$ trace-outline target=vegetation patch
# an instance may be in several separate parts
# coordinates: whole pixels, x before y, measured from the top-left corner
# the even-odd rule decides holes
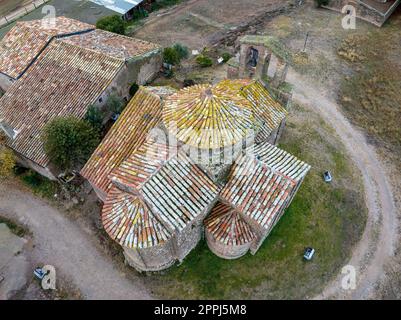
[[[363,199],[362,185],[352,161],[343,154],[343,147],[336,139],[332,138],[333,134],[317,116],[298,107],[294,107],[294,112],[288,120],[288,124],[280,146],[312,165],[312,169],[305,180],[293,202],[255,256],[249,254],[237,260],[224,260],[214,255],[208,248],[204,241],[188,256],[180,266],[176,266],[160,274],[152,275],[148,277],[154,291],[161,297],[169,298],[248,299],[252,298],[263,299],[293,299],[310,297],[320,291],[324,286],[341,268],[350,255],[353,246],[361,237],[366,221],[366,209]],[[310,263],[302,259],[304,250],[308,245],[316,249],[316,255]],[[335,180],[330,184],[323,182],[322,173],[326,170],[330,170]]]
[[[52,181],[29,169],[21,169],[18,173],[21,180],[27,187],[31,189],[33,193],[41,197],[49,199],[54,199],[54,195],[59,193],[60,189],[59,185],[56,181]]]
[[[24,237],[27,233],[28,235],[28,229],[27,229],[19,224],[10,219],[4,217],[0,215],[0,224],[6,224],[8,228],[9,228],[11,232],[19,237]]]

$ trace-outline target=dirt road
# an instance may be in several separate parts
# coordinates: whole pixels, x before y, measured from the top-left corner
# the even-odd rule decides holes
[[[339,274],[316,299],[365,299],[373,297],[375,286],[384,274],[383,268],[387,260],[393,256],[397,237],[397,214],[391,187],[382,163],[380,163],[373,147],[367,143],[365,136],[361,132],[351,125],[341,112],[339,106],[327,96],[327,92],[312,85],[291,69],[287,81],[294,85],[294,100],[320,114],[335,130],[347,149],[351,157],[361,172],[363,179],[365,191],[365,198],[369,214],[366,228],[361,240],[353,250],[351,259],[347,264],[355,267],[357,284],[355,290],[344,290],[341,285],[344,274]]]
[[[5,215],[29,227],[34,238],[33,258],[36,262],[50,264],[56,267],[59,273],[68,279],[72,279],[74,287],[79,288],[85,299],[147,299],[151,298],[142,282],[139,278],[134,281],[128,279],[113,266],[113,262],[102,254],[92,242],[89,235],[55,209],[51,207],[43,201],[26,192],[21,191],[12,183],[2,183],[0,185],[0,212]]]

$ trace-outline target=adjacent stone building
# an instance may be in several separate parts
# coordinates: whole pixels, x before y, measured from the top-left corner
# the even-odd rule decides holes
[[[283,44],[277,39],[271,36],[255,35],[246,35],[239,40],[240,44],[240,50],[239,54],[228,61],[227,77],[230,79],[242,79],[246,78],[259,80],[266,86],[281,104],[287,108],[290,106],[292,98],[292,91],[291,87],[286,81],[287,74],[291,58],[291,54]]]
[[[162,62],[160,47],[151,43],[101,30],[96,30],[94,26],[88,25],[75,20],[59,17],[54,22],[34,21],[19,23],[7,34],[0,44],[0,71],[3,76],[0,80],[2,88],[7,91],[0,100],[0,127],[7,136],[7,146],[15,152],[20,163],[51,179],[55,179],[59,173],[51,164],[43,148],[42,133],[44,126],[54,118],[72,116],[83,118],[86,114],[88,108],[91,104],[103,109],[109,94],[114,93],[128,101],[130,88],[133,83],[143,84],[152,79],[159,70]]]

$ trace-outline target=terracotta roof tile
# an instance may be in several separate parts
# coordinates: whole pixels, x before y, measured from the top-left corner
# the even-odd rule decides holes
[[[94,26],[71,19],[63,17],[56,17],[54,23],[46,22],[48,20],[39,20],[24,22],[18,22],[5,36],[0,43],[0,72],[1,72],[15,79],[19,77],[24,71],[41,52],[53,37],[59,37],[95,29]]]
[[[264,163],[268,166],[286,176],[296,181],[303,179],[311,168],[309,164],[305,163],[289,153],[277,147],[266,142],[260,144],[252,146],[246,150],[248,156],[252,156],[257,159]]]
[[[132,155],[117,169],[111,174],[111,180],[124,189],[140,196],[157,217],[161,221],[172,231],[177,230],[182,230],[211,204],[217,196],[218,188],[198,167],[191,162],[190,158],[183,153],[179,151],[178,154],[170,153],[165,145],[153,142],[147,142],[142,146],[134,151]]]
[[[14,140],[9,139],[7,143],[10,147],[41,166],[46,166],[49,160],[44,151],[41,137],[43,128],[48,122],[57,117],[70,116],[81,118],[86,114],[88,106],[96,101],[96,100],[110,84],[123,65],[123,61],[74,46],[55,39],[45,50],[25,74],[11,86],[0,100],[0,118],[12,128],[19,132]]]
[[[204,149],[214,149],[235,144],[241,141],[253,132],[255,122],[250,102],[238,94],[233,94],[233,90],[228,86],[219,84],[215,86],[205,85],[197,85],[185,88],[181,90],[167,99],[163,113],[163,122],[167,129],[174,134],[176,133],[177,139],[188,145]]]
[[[159,245],[171,238],[171,234],[157,219],[152,212],[141,199],[133,195],[120,190],[114,186],[109,193],[102,210],[102,221],[105,229],[109,236],[123,246],[130,248],[147,248]]]
[[[86,33],[73,36],[63,39],[66,42],[88,49],[103,53],[105,54],[120,59],[127,60],[161,48],[157,45],[149,42],[121,35],[98,29],[91,32]]]
[[[122,162],[135,150],[145,142],[149,131],[155,127],[161,122],[162,102],[160,96],[154,94],[146,87],[140,87],[137,93],[130,101],[116,122],[109,131],[106,136],[97,148],[80,173],[95,186],[103,191],[107,193],[111,186],[109,176],[114,169],[119,167]],[[172,93],[174,89],[165,87],[165,91]]]
[[[285,207],[290,196],[296,185],[295,181],[277,172],[261,162],[246,156],[242,156],[233,166],[228,182],[221,192],[221,197],[223,201],[229,204],[242,214],[247,216],[265,229],[269,230],[278,216]]]
[[[213,209],[208,218],[204,220],[205,227],[215,240],[220,242],[225,245],[234,246],[243,245],[252,242],[256,237],[250,226],[244,221],[240,214],[231,207],[221,202],[219,202]]]

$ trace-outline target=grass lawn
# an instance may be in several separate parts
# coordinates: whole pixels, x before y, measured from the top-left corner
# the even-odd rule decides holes
[[[237,260],[231,261],[220,259],[209,250],[205,242],[200,243],[196,249],[188,256],[182,264],[159,274],[148,275],[146,280],[157,295],[167,298],[186,298],[237,299],[302,298],[309,297],[318,292],[340,269],[346,262],[353,246],[361,236],[366,222],[366,213],[361,186],[357,173],[349,160],[343,153],[343,147],[333,136],[333,132],[325,126],[321,119],[300,107],[294,107],[288,120],[288,124],[280,146],[313,165],[312,169],[292,204],[255,256],[249,254]],[[316,254],[312,262],[306,262],[301,258],[306,246],[313,246],[316,250]],[[322,171],[330,169],[334,178],[333,184],[326,184],[322,178]]]

